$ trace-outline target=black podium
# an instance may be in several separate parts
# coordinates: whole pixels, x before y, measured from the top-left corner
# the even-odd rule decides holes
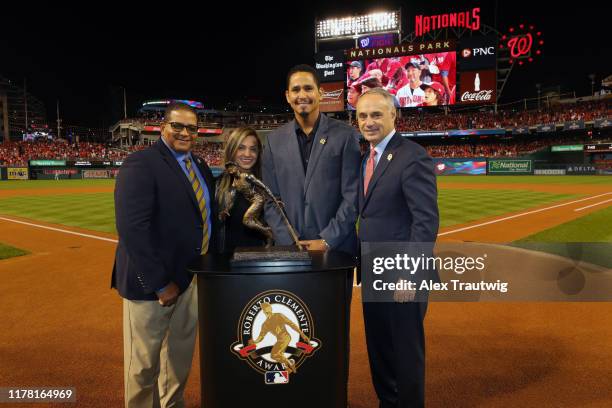
[[[197,259],[188,269],[197,274],[199,313],[201,385],[202,406],[208,408],[287,406],[321,408],[345,408],[347,404],[347,371],[348,301],[351,288],[347,283],[347,275],[352,274],[354,259],[343,252],[324,252],[311,252],[312,262],[311,266],[255,267],[231,267],[229,260],[230,256],[210,254]]]

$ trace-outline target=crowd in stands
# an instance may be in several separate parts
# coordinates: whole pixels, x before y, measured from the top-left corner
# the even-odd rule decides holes
[[[209,166],[221,166],[223,163],[223,152],[221,143],[202,143],[204,144],[199,144],[194,147],[193,152],[198,156],[205,160]]]
[[[538,124],[557,123],[573,120],[582,120],[589,121],[600,118],[612,118],[612,105],[610,99],[596,102],[584,102],[577,104],[558,104],[546,109],[535,111],[468,112],[434,113],[423,111],[404,112],[396,124],[396,129],[404,131],[497,128],[508,128],[518,126],[530,126]],[[0,143],[0,165],[21,166],[27,165],[28,161],[37,159],[115,161],[123,160],[130,152],[142,149],[147,146],[135,146],[125,149],[119,149],[106,144],[84,142],[78,143],[70,143],[63,140],[49,141],[19,142]],[[430,145],[425,146],[432,157],[513,157],[534,152],[550,145],[591,142],[582,138],[574,140],[565,137],[528,137],[506,141],[498,139],[494,141],[465,142]],[[236,118],[262,128],[271,128],[283,124],[291,116],[285,115],[249,115]],[[202,157],[212,166],[222,165],[222,145],[218,143],[196,144],[195,152]],[[141,118],[144,121],[160,121],[163,117],[161,112],[145,112]]]
[[[90,143],[69,144],[63,141],[45,142],[20,142],[0,143],[0,166],[27,166],[29,160],[59,160],[76,161],[80,160],[101,161],[120,161],[125,159],[129,153],[147,148],[144,144],[119,149],[104,144]],[[515,157],[535,152],[550,145],[587,143],[595,141],[577,138],[549,137],[547,138],[533,138],[521,141],[515,139],[506,141],[462,142],[450,144],[423,144],[430,155],[435,158],[494,157]],[[195,145],[193,152],[204,159],[211,166],[221,166],[223,162],[223,147],[221,143],[204,143]],[[362,141],[361,146],[363,152],[367,150],[368,144]],[[609,167],[609,159],[602,164]],[[418,137],[415,141],[421,143]]]
[[[440,131],[454,129],[481,129],[521,127],[581,120],[590,121],[595,119],[612,117],[612,98],[599,101],[571,103],[558,103],[536,110],[499,110],[496,114],[492,109],[485,112],[481,111],[462,112],[450,111],[446,114],[442,112],[432,112],[424,110],[405,110],[397,120],[396,129],[400,131]],[[198,114],[200,127],[249,126],[259,129],[273,129],[286,123],[293,118],[291,114],[263,114],[242,113],[232,116],[214,116]],[[164,116],[162,111],[142,111],[137,118],[128,120],[132,122],[138,122],[144,125],[159,125]],[[357,127],[357,123],[353,119],[353,124]]]
[[[579,137],[532,137],[525,140],[521,140],[513,139],[500,142],[492,142],[488,141],[477,143],[469,143],[437,145],[428,145],[424,146],[432,157],[458,158],[461,157],[514,157],[533,153],[549,146],[594,143],[601,143],[601,140],[587,138]]]
[[[76,161],[80,160],[101,161],[120,161],[126,158],[129,153],[149,147],[144,145],[139,145],[118,149],[105,144],[82,142],[74,145],[62,140],[50,141],[0,143],[0,166],[27,166],[29,160],[59,160]],[[196,145],[194,152],[206,160],[209,165],[216,166],[222,165],[222,146],[218,143],[205,143]]]
[[[515,157],[524,154],[532,153],[550,144],[550,141],[532,141],[528,142],[494,143],[470,143],[451,145],[433,145],[425,146],[430,156],[436,158],[440,157],[449,158],[472,157]]]
[[[12,142],[6,143],[0,143],[0,164],[5,165],[27,165],[29,160],[45,159],[50,160],[121,160],[126,157],[127,153],[113,148],[105,144],[84,142],[78,143],[68,143],[65,141],[61,140],[59,141]]]
[[[612,101],[609,99],[595,102],[583,102],[576,104],[559,104],[553,105],[549,108],[532,111],[525,111],[507,110],[495,112],[466,112],[432,113],[424,111],[414,111],[404,114],[397,120],[396,129],[400,131],[428,131],[456,129],[481,129],[521,127],[581,120],[590,121],[595,119],[612,117]]]
[[[558,145],[594,143],[599,143],[602,141],[577,137],[542,137],[540,138],[530,138],[523,140],[514,139],[497,141],[485,140],[487,141],[471,141],[459,140],[453,143],[437,144],[431,144],[431,139],[426,143],[424,139],[416,138],[412,140],[424,146],[431,157],[438,158],[457,158],[480,157],[494,158],[515,157],[536,152],[549,146]],[[362,154],[365,154],[369,146],[363,139],[360,144]]]

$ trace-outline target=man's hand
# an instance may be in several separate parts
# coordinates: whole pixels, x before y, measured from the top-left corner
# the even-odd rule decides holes
[[[179,288],[174,282],[170,282],[164,289],[161,293],[156,292],[157,297],[158,295],[159,303],[163,306],[169,306],[173,305],[177,301],[179,293]]]
[[[319,240],[307,240],[299,241],[300,245],[308,250],[317,251],[326,251],[330,248],[329,247],[322,238]]]

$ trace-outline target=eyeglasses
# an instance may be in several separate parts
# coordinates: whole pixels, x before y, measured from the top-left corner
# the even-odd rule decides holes
[[[169,122],[170,127],[171,126],[172,130],[178,133],[182,132],[185,128],[189,134],[193,135],[198,133],[198,126],[194,125],[187,125],[177,122]]]

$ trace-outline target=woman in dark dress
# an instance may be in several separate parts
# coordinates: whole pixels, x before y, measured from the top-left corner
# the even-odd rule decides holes
[[[219,177],[217,184],[217,190],[216,195],[218,203],[220,224],[219,240],[221,252],[233,252],[236,247],[243,247],[264,246],[267,238],[260,232],[254,229],[246,227],[243,223],[243,216],[251,204],[244,196],[233,188],[234,177],[226,169]],[[227,139],[224,154],[224,163],[234,162],[240,171],[252,174],[259,179],[261,178],[261,160],[262,144],[255,130],[247,127],[235,129]]]

